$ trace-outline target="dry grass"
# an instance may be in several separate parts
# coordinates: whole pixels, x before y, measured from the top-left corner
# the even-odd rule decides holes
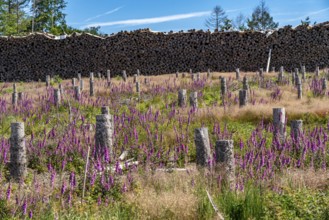
[[[282,176],[275,181],[275,185],[281,188],[286,188],[288,187],[294,189],[298,189],[307,188],[317,190],[328,190],[329,188],[329,174],[327,171],[323,170],[318,170],[316,171],[312,169],[305,170],[297,169],[292,169],[290,170],[286,170],[282,175]]]
[[[328,116],[329,112],[329,98],[320,98],[322,97],[308,98],[307,95],[308,86],[305,82],[303,86],[304,90],[304,96],[302,100],[297,100],[297,91],[290,86],[279,86],[283,93],[281,100],[277,101],[271,100],[270,95],[271,91],[269,90],[259,88],[253,90],[255,95],[256,100],[264,99],[269,103],[263,104],[250,105],[241,109],[236,105],[229,107],[225,109],[221,106],[214,107],[210,106],[199,110],[199,117],[203,117],[210,114],[217,119],[219,119],[224,116],[237,119],[250,117],[256,119],[272,117],[272,108],[277,107],[285,107],[288,117],[296,118],[305,113],[309,113],[324,117]],[[152,85],[162,85],[166,82],[170,82],[170,86],[175,80],[178,87],[182,81],[191,81],[190,77],[183,79],[181,77],[177,80],[174,74],[165,74],[167,75],[153,76],[147,76],[150,80],[150,85],[146,85],[142,82],[141,88],[143,92],[148,92]],[[22,91],[37,102],[38,94],[45,94],[44,82],[39,83],[31,83],[17,84],[18,91]],[[208,84],[219,83],[218,76],[230,77],[228,76],[235,78],[235,73],[217,73],[213,73],[213,80]],[[95,89],[101,94],[109,96],[110,90],[105,86],[100,86]],[[89,94],[89,88],[88,79],[84,79],[85,87],[84,93]],[[71,80],[66,80],[61,83],[66,86],[66,90],[70,89]],[[119,85],[123,81],[113,78],[112,81],[113,85]],[[9,102],[11,98],[11,94],[8,93],[3,96]],[[256,74],[254,73],[248,72],[246,73],[241,73],[241,76],[245,75],[252,76]],[[132,77],[128,77],[128,83],[132,83]],[[145,76],[140,76],[140,81],[143,81]],[[98,85],[102,82],[96,79],[95,81]],[[271,73],[266,76],[275,76],[275,73]],[[202,77],[206,77],[206,73],[201,73]],[[188,112],[188,109],[181,111],[183,113]],[[234,94],[235,95],[239,94],[237,90]],[[97,99],[97,97],[93,97],[92,99]],[[103,84],[106,84],[104,79]],[[132,90],[135,90],[134,85]]]
[[[134,192],[130,192],[125,195],[125,201],[138,207],[142,212],[145,219],[160,219],[158,218],[166,219],[170,218],[179,219],[196,219],[197,213],[197,196],[195,193],[195,189],[192,184],[192,181],[199,175],[197,171],[192,170],[188,173],[184,171],[175,171],[172,173],[158,171],[154,174],[146,174],[142,176],[141,175],[137,176],[138,188]]]

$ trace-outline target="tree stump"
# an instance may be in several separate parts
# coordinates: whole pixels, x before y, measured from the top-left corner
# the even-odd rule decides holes
[[[12,95],[12,104],[13,106],[17,106],[18,98],[18,94],[15,92],[13,92]]]
[[[79,101],[81,97],[80,87],[78,86],[74,86],[74,98]]]
[[[302,85],[300,77],[299,79],[298,77],[296,81],[297,87],[297,91],[298,99],[302,99]]]
[[[226,95],[227,91],[227,89],[226,78],[222,77],[221,80],[221,95],[224,96]]]
[[[107,82],[110,82],[111,80],[111,71],[109,70],[107,70]]]
[[[90,96],[94,96],[94,81],[92,79],[94,78],[90,78],[89,84],[90,86]]]
[[[122,77],[125,83],[127,80],[127,75],[125,70],[123,70],[122,73]]]
[[[274,136],[279,138],[282,142],[283,141],[285,140],[286,133],[285,128],[285,119],[286,121],[285,112],[285,108],[273,108],[273,120],[274,132]]]
[[[101,114],[108,115],[110,114],[109,107],[110,106],[102,106],[101,109]]]
[[[136,82],[136,93],[140,93],[140,82]]]
[[[305,66],[302,66],[301,71],[302,76],[302,80],[305,80],[306,68]]]
[[[320,72],[319,67],[320,66],[317,66],[315,72],[315,76],[318,77],[319,77]]]
[[[27,172],[26,167],[27,169],[26,149],[25,142],[25,138],[24,123],[20,122],[13,122],[15,123],[11,123],[11,127],[10,148],[10,163],[9,165],[10,177],[16,181],[19,181],[25,177]]]
[[[192,92],[190,95],[190,106],[194,108],[198,108],[198,93],[196,92]]]
[[[180,91],[179,89],[178,96],[178,106],[181,107],[185,107],[187,103],[187,96],[186,98],[187,94],[187,91],[185,89],[181,89]]]
[[[24,93],[22,92],[18,92],[18,100],[20,103],[23,99]]]
[[[54,89],[54,104],[57,106],[59,106],[61,102],[61,94],[59,89]]]
[[[297,140],[299,136],[303,131],[303,120],[295,120],[291,121],[291,137],[295,140]]]
[[[234,189],[235,183],[235,168],[234,149],[233,140],[218,140],[217,142],[216,140],[215,150],[216,160],[216,164],[225,171],[226,180],[229,182],[231,189]]]
[[[59,86],[60,94],[64,94],[64,89],[62,85],[63,84],[59,84]]]
[[[247,105],[248,99],[247,90],[239,90],[239,106],[242,107]]]
[[[196,129],[195,128],[195,133],[194,140],[196,148],[196,164],[199,166],[205,167],[208,166],[211,159],[210,143],[208,133],[208,128],[204,127]]]
[[[90,72],[90,80],[93,81],[94,81],[94,73],[92,72]]]
[[[236,68],[236,80],[239,80],[240,78],[240,72],[239,68]]]
[[[207,74],[207,78],[210,79],[212,78],[212,75],[210,69],[208,69]]]
[[[111,116],[108,114],[102,114],[100,115],[96,115],[96,129],[95,140],[96,152],[96,156],[101,156],[105,154],[106,148],[112,157],[113,134],[113,129],[111,121]]]
[[[50,85],[50,75],[46,75],[46,87],[49,87]]]
[[[327,89],[327,82],[326,78],[323,78],[322,81],[322,89],[325,93]]]
[[[79,82],[80,82],[80,91],[82,92],[84,88],[84,82],[82,78]]]
[[[247,90],[248,91],[249,90],[249,86],[247,76],[244,76],[243,81],[243,90]]]

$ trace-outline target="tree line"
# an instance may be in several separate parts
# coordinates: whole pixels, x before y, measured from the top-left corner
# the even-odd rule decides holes
[[[206,19],[205,24],[208,28],[213,29],[219,31],[244,31],[248,30],[255,31],[261,31],[272,30],[278,28],[279,23],[274,21],[273,17],[270,15],[270,11],[268,6],[266,6],[265,0],[261,0],[258,6],[255,7],[250,17],[248,17],[241,13],[234,19],[229,19],[225,12],[220,5],[215,6],[209,18]],[[310,25],[311,22],[309,17],[305,18],[307,19],[301,21],[301,25]],[[316,24],[316,22],[313,23]]]
[[[75,32],[85,32],[97,35],[105,35],[100,32],[100,27],[92,27],[81,30],[67,25],[64,10],[67,4],[67,0],[0,0],[0,35],[10,36],[13,35],[25,35],[32,32],[47,32],[55,35],[68,34]],[[250,30],[261,31],[278,28],[279,23],[275,22],[270,14],[269,9],[265,4],[265,0],[261,0],[260,4],[255,8],[249,18],[241,13],[234,19],[229,19],[224,10],[220,6],[216,6],[213,10],[210,16],[205,23],[208,28],[223,31],[239,30],[240,31]],[[311,22],[308,16],[304,21],[300,21],[302,25],[309,25]]]
[[[100,27],[95,27],[87,28],[83,30],[77,29],[67,25],[64,10],[68,2],[64,0],[0,0],[0,35],[10,36],[13,35],[25,35],[32,32],[45,32],[50,33],[56,35],[66,34],[70,34],[74,32],[86,32],[99,35],[103,35],[100,32]]]

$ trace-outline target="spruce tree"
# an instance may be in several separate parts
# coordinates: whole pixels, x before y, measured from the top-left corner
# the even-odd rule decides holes
[[[251,19],[248,19],[247,23],[250,30],[261,31],[263,31],[277,28],[279,24],[274,22],[272,16],[270,16],[269,9],[266,5],[264,0],[262,0],[259,5],[255,8],[252,14]]]
[[[0,0],[0,33],[3,35],[7,35],[18,34],[22,33],[27,32],[29,25],[29,21],[30,19],[24,9],[26,8],[30,1],[31,0]]]
[[[35,31],[46,32],[50,32],[54,34],[59,34],[62,32],[62,28],[66,25],[65,18],[64,10],[67,4],[65,0],[33,0],[36,1],[32,5],[32,11],[34,15],[34,29]]]
[[[207,19],[206,20],[205,24],[208,28],[217,30],[217,31],[221,29],[224,25],[224,23],[227,19],[227,17],[225,11],[219,6],[215,6],[215,7],[212,12],[209,18]]]

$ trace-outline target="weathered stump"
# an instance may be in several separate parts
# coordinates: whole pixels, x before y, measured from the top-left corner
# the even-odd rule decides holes
[[[298,74],[298,73],[295,72],[295,85],[297,88],[300,83],[301,85],[301,80]]]
[[[292,72],[291,75],[292,86],[296,85],[295,84],[295,74],[296,73]]]
[[[190,106],[194,108],[198,108],[198,93],[196,92],[192,92],[190,95]]]
[[[80,82],[80,91],[82,92],[84,89],[84,82],[82,78],[79,82]]]
[[[249,86],[247,76],[244,76],[243,81],[243,90],[247,90],[248,91],[249,90]]]
[[[263,68],[260,68],[259,71],[259,75],[262,79],[264,76],[264,72]]]
[[[110,114],[109,107],[110,106],[102,106],[101,109],[101,114],[108,115]]]
[[[46,75],[46,87],[49,87],[50,85],[50,75]]]
[[[302,66],[301,70],[302,80],[305,80],[306,68],[305,66]]]
[[[18,92],[18,100],[19,102],[23,100],[24,93],[22,92]]]
[[[239,68],[236,68],[236,72],[235,70],[236,74],[236,80],[240,80],[240,72]]]
[[[63,96],[64,92],[64,89],[62,85],[63,84],[59,84],[60,95],[61,93]]]
[[[302,99],[302,85],[300,77],[299,79],[298,77],[296,81],[297,87],[297,91],[298,99]]]
[[[185,89],[181,89],[180,91],[179,89],[178,96],[178,106],[181,107],[185,107],[187,103],[187,91]]]
[[[95,138],[96,156],[103,156],[106,151],[106,147],[111,157],[112,155],[113,135],[113,129],[111,121],[111,116],[108,114],[102,114],[100,115],[96,115],[96,131]]]
[[[273,108],[273,120],[274,132],[274,136],[279,138],[282,142],[283,141],[285,140],[286,133],[285,128],[285,119],[286,121],[285,112],[285,108]]]
[[[210,69],[208,69],[207,74],[207,78],[210,79],[212,78],[212,74]]]
[[[139,95],[140,91],[140,82],[136,82],[136,93],[138,93]]]
[[[248,94],[247,90],[239,90],[239,106],[242,107],[247,105],[248,99]]]
[[[215,149],[216,161],[217,166],[218,166],[224,170],[225,174],[225,178],[228,182],[230,185],[231,189],[234,189],[235,181],[235,166],[234,151],[234,147],[233,140],[220,140],[216,141]]]
[[[208,128],[204,127],[196,129],[195,128],[195,133],[194,140],[196,148],[196,164],[199,166],[205,167],[208,166],[212,158],[211,159],[210,143],[208,133]]]
[[[16,181],[20,181],[21,180],[26,176],[27,170],[26,171],[27,165],[26,153],[25,138],[24,123],[20,122],[13,122],[15,123],[11,123],[11,127],[10,148],[10,163],[9,165],[10,177]]]
[[[109,70],[107,70],[107,82],[110,82],[111,80],[111,71]]]
[[[196,74],[192,74],[191,77],[192,77],[192,81],[195,81],[196,79]]]
[[[89,84],[90,86],[90,96],[94,96],[94,81],[92,79],[94,78],[90,78]]]
[[[18,94],[15,92],[13,92],[12,95],[12,104],[13,106],[17,106],[18,98]]]
[[[200,81],[201,78],[200,73],[199,71],[196,75],[196,80],[199,81]]]
[[[90,77],[89,77],[91,81],[94,81],[94,73],[92,72],[90,72]]]
[[[319,66],[317,66],[315,72],[315,76],[318,77],[319,77],[320,71]]]
[[[326,78],[323,78],[322,81],[322,90],[326,92],[327,88],[327,82]]]
[[[59,106],[61,102],[61,94],[59,89],[54,89],[54,104],[57,106]]]
[[[283,70],[282,72],[280,67],[280,72],[278,74],[278,82],[281,83],[283,82]]]
[[[295,120],[291,121],[291,137],[295,140],[297,140],[299,136],[303,131],[303,120]]]
[[[127,75],[125,70],[123,70],[122,73],[122,77],[125,83],[127,80]]]
[[[80,100],[81,96],[80,87],[78,86],[74,86],[74,97],[76,100]]]
[[[226,95],[227,91],[227,89],[226,78],[222,77],[221,80],[221,95],[224,96]]]

